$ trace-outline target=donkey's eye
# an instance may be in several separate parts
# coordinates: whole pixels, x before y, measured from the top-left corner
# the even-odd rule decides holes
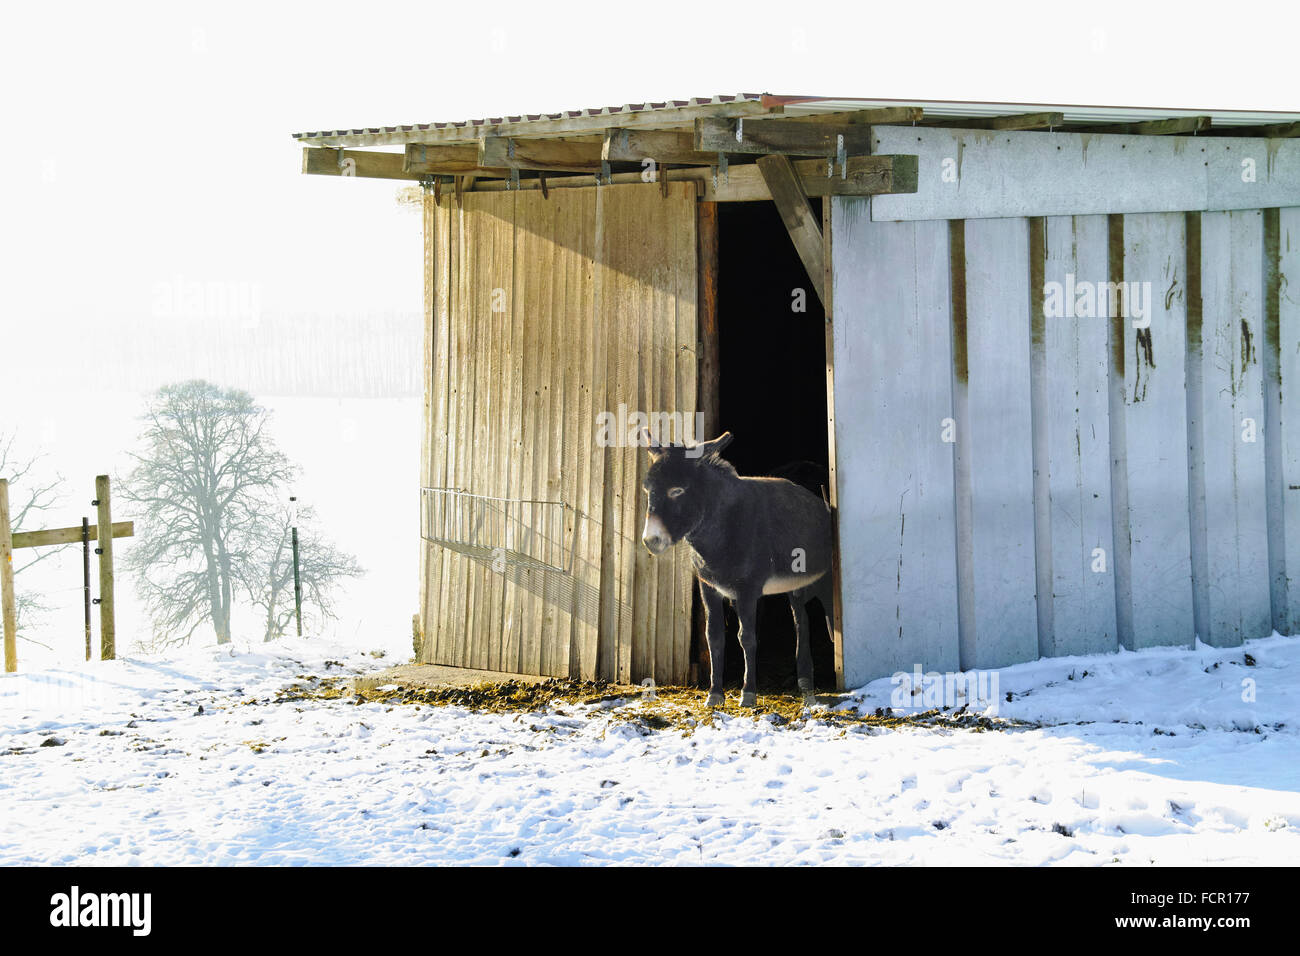
[[[668,498],[674,499],[681,496],[686,490],[682,487],[673,487],[668,490]]]

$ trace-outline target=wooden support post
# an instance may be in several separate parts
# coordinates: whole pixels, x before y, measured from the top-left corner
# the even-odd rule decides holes
[[[112,556],[113,544],[110,493],[110,478],[106,475],[96,476],[96,501],[98,524],[97,548],[99,575],[100,597],[101,660],[115,659],[114,585],[114,576]]]
[[[3,614],[5,671],[11,673],[17,670],[16,633],[17,622],[12,559],[12,534],[8,484],[8,480],[0,477],[0,596],[2,596]]]
[[[825,257],[822,231],[791,160],[782,153],[759,157],[757,164],[820,301],[825,305]]]
[[[698,276],[698,356],[697,391],[698,409],[703,415],[703,434],[695,436],[697,441],[712,439],[720,433],[719,394],[720,371],[718,309],[719,254],[718,207],[717,202],[699,202],[697,206]]]
[[[697,441],[715,438],[720,431],[720,352],[718,296],[719,268],[719,205],[715,202],[698,202],[697,207],[697,356],[697,407],[703,417],[702,424],[703,434],[694,436]],[[697,657],[691,668],[707,683],[710,667],[703,603],[697,586],[693,591],[693,628],[697,649]]]
[[[822,231],[824,274],[825,355],[826,367],[828,463],[828,479],[827,498],[832,511],[832,607],[825,609],[829,617],[830,633],[834,654],[834,664],[837,690],[844,690],[845,677],[842,624],[842,588],[838,518],[837,463],[834,374],[835,370],[833,298],[832,213],[834,201],[828,196],[822,202]]]

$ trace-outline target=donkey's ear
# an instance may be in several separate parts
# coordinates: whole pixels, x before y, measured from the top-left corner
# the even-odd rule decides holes
[[[664,449],[657,446],[649,429],[642,425],[638,432],[638,436],[640,444],[647,449],[652,458],[658,458],[664,453]]]
[[[712,440],[704,443],[699,447],[703,455],[714,455],[719,453],[730,444],[734,436],[728,431]]]

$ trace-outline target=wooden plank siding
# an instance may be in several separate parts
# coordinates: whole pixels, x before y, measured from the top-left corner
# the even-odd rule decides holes
[[[693,572],[682,548],[654,559],[639,544],[645,504],[641,485],[649,458],[641,448],[597,445],[596,416],[605,411],[666,411],[693,415],[696,409],[696,190],[692,183],[671,183],[666,197],[654,183],[556,191],[468,193],[437,206],[431,193],[425,199],[427,314],[426,417],[421,482],[493,498],[564,502],[562,530],[556,508],[521,504],[518,532],[553,539],[552,557],[574,555],[571,572],[521,565],[424,542],[422,561],[423,662],[550,676],[681,683],[687,678]],[[489,525],[458,528],[467,541],[487,547],[498,543]],[[508,547],[526,550],[526,544],[514,537]]]
[[[1300,140],[1201,136],[1153,136],[1095,133],[1013,131],[872,126],[872,154],[917,156],[916,192],[873,195],[871,215],[876,220],[931,220],[1253,209],[1300,205]]]
[[[1204,529],[1203,560],[1198,576],[1204,578],[1204,620],[1197,622],[1201,640],[1215,646],[1236,646],[1248,638],[1269,634],[1271,626],[1265,483],[1265,429],[1263,380],[1260,359],[1264,353],[1263,290],[1263,218],[1259,209],[1234,212],[1209,212],[1200,214],[1201,254],[1199,282],[1202,301],[1201,339],[1195,352],[1200,361],[1198,389],[1188,391],[1200,419],[1199,469],[1204,477],[1204,495],[1192,500],[1194,518]]]
[[[1224,647],[1298,627],[1300,548],[1300,415],[1289,411],[1300,393],[1300,312],[1287,280],[1300,272],[1300,208],[905,221],[874,219],[875,200],[833,199],[834,397],[846,687],[900,672],[995,668],[1040,657],[1205,642]]]
[[[957,454],[969,456],[970,549],[958,553],[958,567],[966,560],[971,564],[974,654],[962,657],[962,669],[1000,667],[1037,656],[1037,628],[1030,369],[1030,301],[1028,287],[1028,227],[1025,219],[969,220],[965,225],[965,270],[967,390],[966,416],[957,418]]]
[[[945,424],[954,417],[949,276],[949,231],[943,222],[887,223],[870,221],[865,200],[834,200],[832,218],[835,439],[843,624],[843,683],[850,688],[897,671],[910,672],[915,664],[947,672],[958,668],[953,442],[946,441]]]
[[[1185,271],[1185,216],[1170,212],[1109,217],[1109,281],[1126,283],[1110,321],[1112,358],[1112,402],[1109,413],[1122,424],[1123,442],[1112,441],[1111,458],[1126,492],[1114,511],[1119,642],[1129,650],[1156,645],[1192,645],[1195,633],[1193,601],[1189,504],[1189,434],[1186,395],[1186,296],[1177,294]]]
[[[455,245],[453,241],[455,219],[449,207],[433,207],[427,200],[424,239],[426,269],[432,273],[430,285],[431,305],[426,317],[426,339],[431,342],[429,369],[423,384],[427,398],[425,422],[443,423],[440,429],[424,429],[428,459],[422,465],[422,473],[427,474],[422,486],[446,486],[449,460],[454,451],[446,428],[451,408],[450,396],[451,338],[450,305],[452,298]],[[426,576],[420,612],[423,636],[420,658],[446,653],[447,628],[444,615],[430,615],[429,608],[446,606],[450,589],[449,552],[432,550],[422,545]]]
[[[1079,314],[1077,292],[1067,300],[1067,290],[1105,280],[1107,267],[1107,222],[1104,216],[1051,217],[1045,220],[1045,249],[1030,252],[1044,257],[1043,278],[1061,297],[1046,307],[1043,322],[1044,382],[1042,396],[1036,396],[1036,411],[1042,411],[1047,444],[1047,479],[1049,495],[1048,561],[1050,574],[1050,655],[1073,655],[1113,651],[1118,647],[1113,566],[1111,483],[1109,461],[1108,324],[1096,314]]]
[[[1267,368],[1266,395],[1270,412],[1270,504],[1270,567],[1273,584],[1273,624],[1280,633],[1293,634],[1300,630],[1300,347],[1300,296],[1295,290],[1300,280],[1300,207],[1265,211],[1265,332]]]

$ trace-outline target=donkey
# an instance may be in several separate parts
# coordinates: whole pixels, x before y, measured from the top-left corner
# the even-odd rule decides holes
[[[756,620],[760,597],[783,592],[789,596],[797,637],[796,656],[798,685],[807,705],[815,702],[807,602],[818,597],[827,612],[830,608],[832,518],[830,506],[816,494],[780,477],[739,477],[733,466],[718,455],[733,438],[729,431],[710,441],[690,446],[656,446],[645,428],[640,435],[652,458],[644,484],[648,500],[642,543],[655,556],[683,539],[690,549],[705,608],[711,677],[707,706],[722,706],[725,644],[724,598],[733,601],[740,621],[739,637],[745,661],[741,707],[756,707],[757,645]]]

